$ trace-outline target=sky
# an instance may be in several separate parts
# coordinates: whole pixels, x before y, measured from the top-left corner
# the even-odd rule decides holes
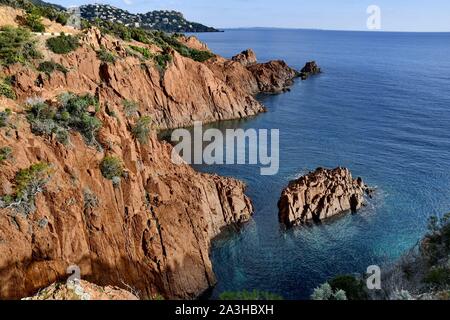
[[[377,5],[380,10],[380,27],[379,31],[450,32],[450,0],[444,0],[286,0],[176,0],[107,0],[103,1],[73,0],[46,0],[50,2],[60,4],[64,6],[78,5],[90,3],[108,3],[134,13],[156,10],[174,10],[181,11],[188,20],[219,28],[263,27],[321,29],[342,30],[368,30],[367,22],[371,14],[367,13],[368,6]]]

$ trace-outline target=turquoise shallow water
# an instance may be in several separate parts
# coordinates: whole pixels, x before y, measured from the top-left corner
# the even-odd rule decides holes
[[[315,287],[329,278],[342,273],[362,272],[370,265],[393,261],[418,241],[425,232],[428,216],[450,211],[450,61],[450,34],[376,33],[292,30],[229,30],[223,33],[197,35],[218,53],[228,58],[246,48],[254,48],[260,61],[272,59],[284,59],[292,66],[300,69],[307,60],[316,60],[324,70],[323,74],[304,82],[297,81],[290,93],[274,96],[263,96],[259,98],[268,108],[269,112],[248,120],[215,124],[221,128],[280,128],[280,170],[277,176],[260,176],[258,166],[198,166],[199,170],[240,178],[248,184],[248,194],[254,202],[256,209],[254,219],[239,232],[225,234],[215,241],[211,254],[218,281],[213,297],[226,290],[260,289],[280,294],[287,299],[307,299]],[[292,178],[320,166],[325,167],[347,166],[357,176],[362,176],[367,183],[378,188],[375,199],[357,215],[348,215],[317,226],[286,231],[278,224],[277,203],[281,191]]]

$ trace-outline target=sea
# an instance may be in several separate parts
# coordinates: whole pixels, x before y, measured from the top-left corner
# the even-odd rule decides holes
[[[280,295],[286,300],[308,299],[316,287],[337,275],[363,273],[372,265],[386,266],[394,262],[419,241],[427,231],[428,218],[433,215],[441,216],[450,210],[450,33],[406,33],[265,29],[234,29],[219,33],[205,33],[196,35],[216,53],[228,58],[248,48],[255,51],[260,62],[280,58],[296,69],[301,69],[307,61],[315,60],[324,72],[305,81],[297,80],[289,92],[277,95],[261,95],[257,97],[267,108],[268,112],[249,119],[216,123],[211,126],[222,130],[235,128],[250,129],[280,129],[280,170],[275,176],[261,176],[259,166],[243,165],[197,165],[197,170],[238,178],[246,182],[248,195],[254,203],[255,211],[252,221],[237,230],[228,230],[213,241],[211,255],[218,284],[210,295],[213,300],[225,291],[258,290]],[[355,177],[361,176],[369,186],[376,188],[374,197],[368,201],[368,205],[356,214],[347,214],[322,223],[288,230],[279,224],[277,203],[283,188],[292,180],[319,167],[334,168],[340,166],[348,167]]]

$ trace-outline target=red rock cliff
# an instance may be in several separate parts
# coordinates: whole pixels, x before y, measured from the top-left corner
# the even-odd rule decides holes
[[[173,59],[162,77],[156,66],[129,55],[122,41],[103,36],[95,29],[83,36],[81,48],[66,55],[56,55],[46,51],[45,58],[60,63],[68,69],[67,74],[56,72],[46,76],[31,68],[16,64],[3,70],[5,74],[14,77],[17,102],[1,97],[0,111],[8,106],[13,110],[8,127],[0,128],[0,147],[7,146],[12,149],[12,158],[1,164],[0,179],[0,196],[11,193],[17,171],[38,162],[46,162],[52,165],[53,176],[44,190],[36,196],[36,211],[27,216],[8,209],[0,209],[0,298],[19,298],[33,295],[38,290],[67,277],[66,268],[74,264],[80,266],[82,278],[102,286],[111,285],[131,287],[143,297],[150,298],[160,294],[167,298],[194,298],[215,283],[209,253],[210,242],[225,226],[250,220],[253,209],[251,202],[244,194],[245,184],[233,179],[198,173],[186,165],[174,165],[171,160],[171,145],[158,141],[154,131],[147,146],[137,143],[129,131],[130,120],[125,115],[122,101],[127,98],[140,104],[139,114],[152,116],[154,128],[172,128],[192,124],[196,119],[206,122],[252,116],[264,110],[263,106],[253,98],[253,94],[261,90],[260,81],[245,65],[217,57],[205,63],[199,63],[171,52]],[[53,99],[59,94],[66,91],[97,94],[102,105],[98,114],[103,125],[98,138],[101,144],[108,147],[101,152],[87,146],[79,134],[71,132],[71,146],[65,146],[53,139],[38,137],[31,132],[23,105],[27,98],[34,97]],[[121,158],[125,167],[125,177],[118,188],[103,177],[99,169],[99,163],[109,153]],[[96,52],[101,46],[116,53],[119,58],[114,64],[100,63]],[[288,66],[282,65],[287,74],[295,75]],[[271,67],[264,73],[280,71]],[[272,91],[268,84],[264,90]]]

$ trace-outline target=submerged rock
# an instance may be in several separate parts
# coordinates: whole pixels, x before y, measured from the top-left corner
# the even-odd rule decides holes
[[[289,186],[282,192],[281,198],[278,204],[280,222],[284,224],[288,227],[297,226],[309,221],[319,222],[326,219],[348,211],[355,212],[365,205],[364,194],[368,195],[372,192],[364,183],[361,178],[353,179],[349,169],[339,167],[333,170],[329,170],[321,168],[294,181],[290,182]]]
[[[320,74],[321,73],[321,69],[314,60],[309,62],[307,62],[300,72],[300,78],[301,76],[302,80],[306,80],[306,79],[310,77],[308,76]]]

